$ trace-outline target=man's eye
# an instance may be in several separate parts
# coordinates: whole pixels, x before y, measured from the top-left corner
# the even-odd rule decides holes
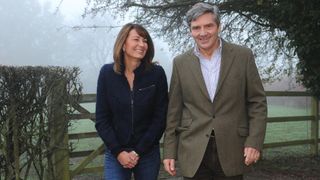
[[[199,30],[201,28],[199,27],[194,27],[191,29],[195,30]]]
[[[205,27],[209,28],[213,28],[215,26],[212,24],[210,24]]]

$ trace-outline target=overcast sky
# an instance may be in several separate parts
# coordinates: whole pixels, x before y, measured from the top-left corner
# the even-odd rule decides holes
[[[73,24],[77,24],[79,20],[81,23],[81,15],[83,14],[85,6],[86,6],[86,0],[62,0],[64,1],[58,0],[40,0],[43,1],[50,1],[53,5],[55,11],[59,6],[59,10],[63,16],[65,16],[67,23]],[[167,75],[168,81],[171,77],[171,68],[172,54],[169,50],[167,44],[160,40],[154,38],[155,48],[156,48],[155,57],[155,61],[159,62],[161,66],[165,69]],[[87,84],[92,87],[84,87],[85,91],[92,92],[96,91],[94,86],[97,84],[90,82],[92,83],[87,83]],[[86,82],[91,81],[89,80],[84,77],[88,77],[87,72],[84,69],[84,75],[82,75],[82,79]],[[99,68],[94,69],[93,72],[88,72],[88,73],[95,74],[97,77]],[[123,23],[124,24],[132,19],[127,18]],[[119,30],[115,30],[114,35],[115,33],[116,35]],[[110,39],[113,44],[114,40],[115,39]]]
[[[10,11],[3,11],[2,15],[7,17],[0,18],[0,22],[3,26],[7,34],[2,33],[0,45],[9,50],[0,50],[0,64],[9,65],[19,65],[17,66],[30,65],[35,66],[39,65],[44,66],[48,65],[61,66],[79,66],[81,71],[80,78],[83,84],[83,89],[84,93],[95,93],[97,77],[100,69],[103,64],[112,62],[112,51],[115,38],[121,26],[131,20],[129,19],[116,21],[112,19],[107,15],[103,16],[99,15],[95,18],[91,18],[82,19],[82,15],[86,6],[86,0],[38,0],[44,9],[49,6],[50,14],[38,18],[39,11],[33,9],[37,7],[24,2],[17,5],[18,0],[4,1],[0,3],[0,8],[11,8]],[[169,81],[171,75],[172,53],[168,51],[168,46],[161,40],[153,38],[155,45],[155,60],[164,68]],[[82,29],[73,29],[74,26],[107,25],[114,25],[120,27],[109,31],[103,28],[97,29],[88,28]],[[16,23],[12,27],[12,21],[17,22],[19,20],[22,22]],[[37,0],[29,0],[34,3]],[[9,21],[8,17],[13,17]],[[23,32],[20,28],[24,28]]]
[[[95,93],[97,77],[100,69],[103,64],[112,62],[112,51],[115,38],[121,26],[131,19],[121,20],[114,20],[110,15],[106,14],[104,16],[98,15],[94,18],[90,17],[83,19],[82,15],[86,6],[86,0],[22,0],[0,0],[0,22],[1,26],[0,35],[0,64],[7,65],[18,65],[22,66],[26,65],[41,66],[51,65],[56,66],[75,66],[79,67],[81,71],[80,78],[84,87],[84,93]],[[172,63],[173,55],[168,49],[167,44],[160,40],[153,37],[155,45],[155,59],[165,70],[168,81],[171,77]],[[71,27],[78,26],[89,26],[92,25],[99,25],[103,26],[107,25],[120,26],[110,31],[104,28],[92,29],[94,28],[75,29]],[[39,6],[38,1],[43,5],[43,10],[39,10]],[[49,9],[49,13],[45,8]],[[129,13],[127,17],[131,17]]]
[[[59,7],[59,11],[64,15],[67,21],[71,21],[79,18],[83,12],[86,5],[86,0],[62,0],[64,1],[58,0],[38,0],[42,3],[47,2],[51,3],[53,12],[57,10],[58,6]]]

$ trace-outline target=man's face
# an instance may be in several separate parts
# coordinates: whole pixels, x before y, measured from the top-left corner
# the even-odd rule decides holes
[[[216,22],[214,20],[214,15],[211,13],[205,13],[196,19],[192,21],[191,22],[191,34],[195,41],[200,51],[213,53],[214,50],[219,46],[218,35],[220,29]]]

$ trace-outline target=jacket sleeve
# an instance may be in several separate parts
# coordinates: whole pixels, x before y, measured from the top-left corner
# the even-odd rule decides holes
[[[266,129],[267,109],[267,105],[265,93],[255,62],[252,52],[251,50],[249,56],[247,63],[247,72],[246,76],[247,80],[246,79],[247,85],[247,94],[246,98],[248,109],[249,129],[249,135],[246,140],[245,145],[247,147],[252,147],[258,150],[262,149],[265,136]]]
[[[114,156],[117,157],[118,155],[122,150],[120,145],[116,137],[112,124],[112,119],[113,115],[110,106],[108,99],[107,88],[107,83],[108,85],[106,74],[107,76],[107,66],[103,66],[101,70],[98,79],[97,87],[96,102],[96,120],[95,127],[99,135],[108,149],[109,149]]]
[[[166,116],[168,104],[168,88],[166,76],[164,71],[162,67],[158,66],[160,70],[159,72],[160,74],[159,79],[156,83],[156,87],[155,104],[155,108],[153,109],[153,113],[152,122],[145,134],[142,137],[134,149],[138,154],[143,154],[149,149],[157,142],[159,142],[160,138],[161,138],[165,128],[166,124]]]
[[[182,92],[178,73],[178,69],[176,63],[174,59],[173,64],[172,76],[171,78],[169,94],[169,101],[167,117],[167,123],[164,138],[164,159],[177,159],[177,150],[178,140],[175,131],[180,122],[181,118],[183,105]]]

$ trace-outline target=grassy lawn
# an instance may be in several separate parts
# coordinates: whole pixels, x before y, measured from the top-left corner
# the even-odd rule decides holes
[[[274,105],[268,105],[268,117],[275,117],[292,116],[304,116],[311,115],[311,111],[310,107],[299,108],[295,107],[286,106]]]
[[[309,121],[299,121],[297,122],[290,122],[272,123],[268,123],[267,126],[267,131],[266,136],[265,143],[276,142],[281,142],[286,141],[297,140],[306,139],[310,137],[310,132],[311,122]],[[286,106],[278,106],[274,105],[268,107],[268,117],[299,116],[304,116],[311,115],[311,111],[310,108],[298,108]]]

